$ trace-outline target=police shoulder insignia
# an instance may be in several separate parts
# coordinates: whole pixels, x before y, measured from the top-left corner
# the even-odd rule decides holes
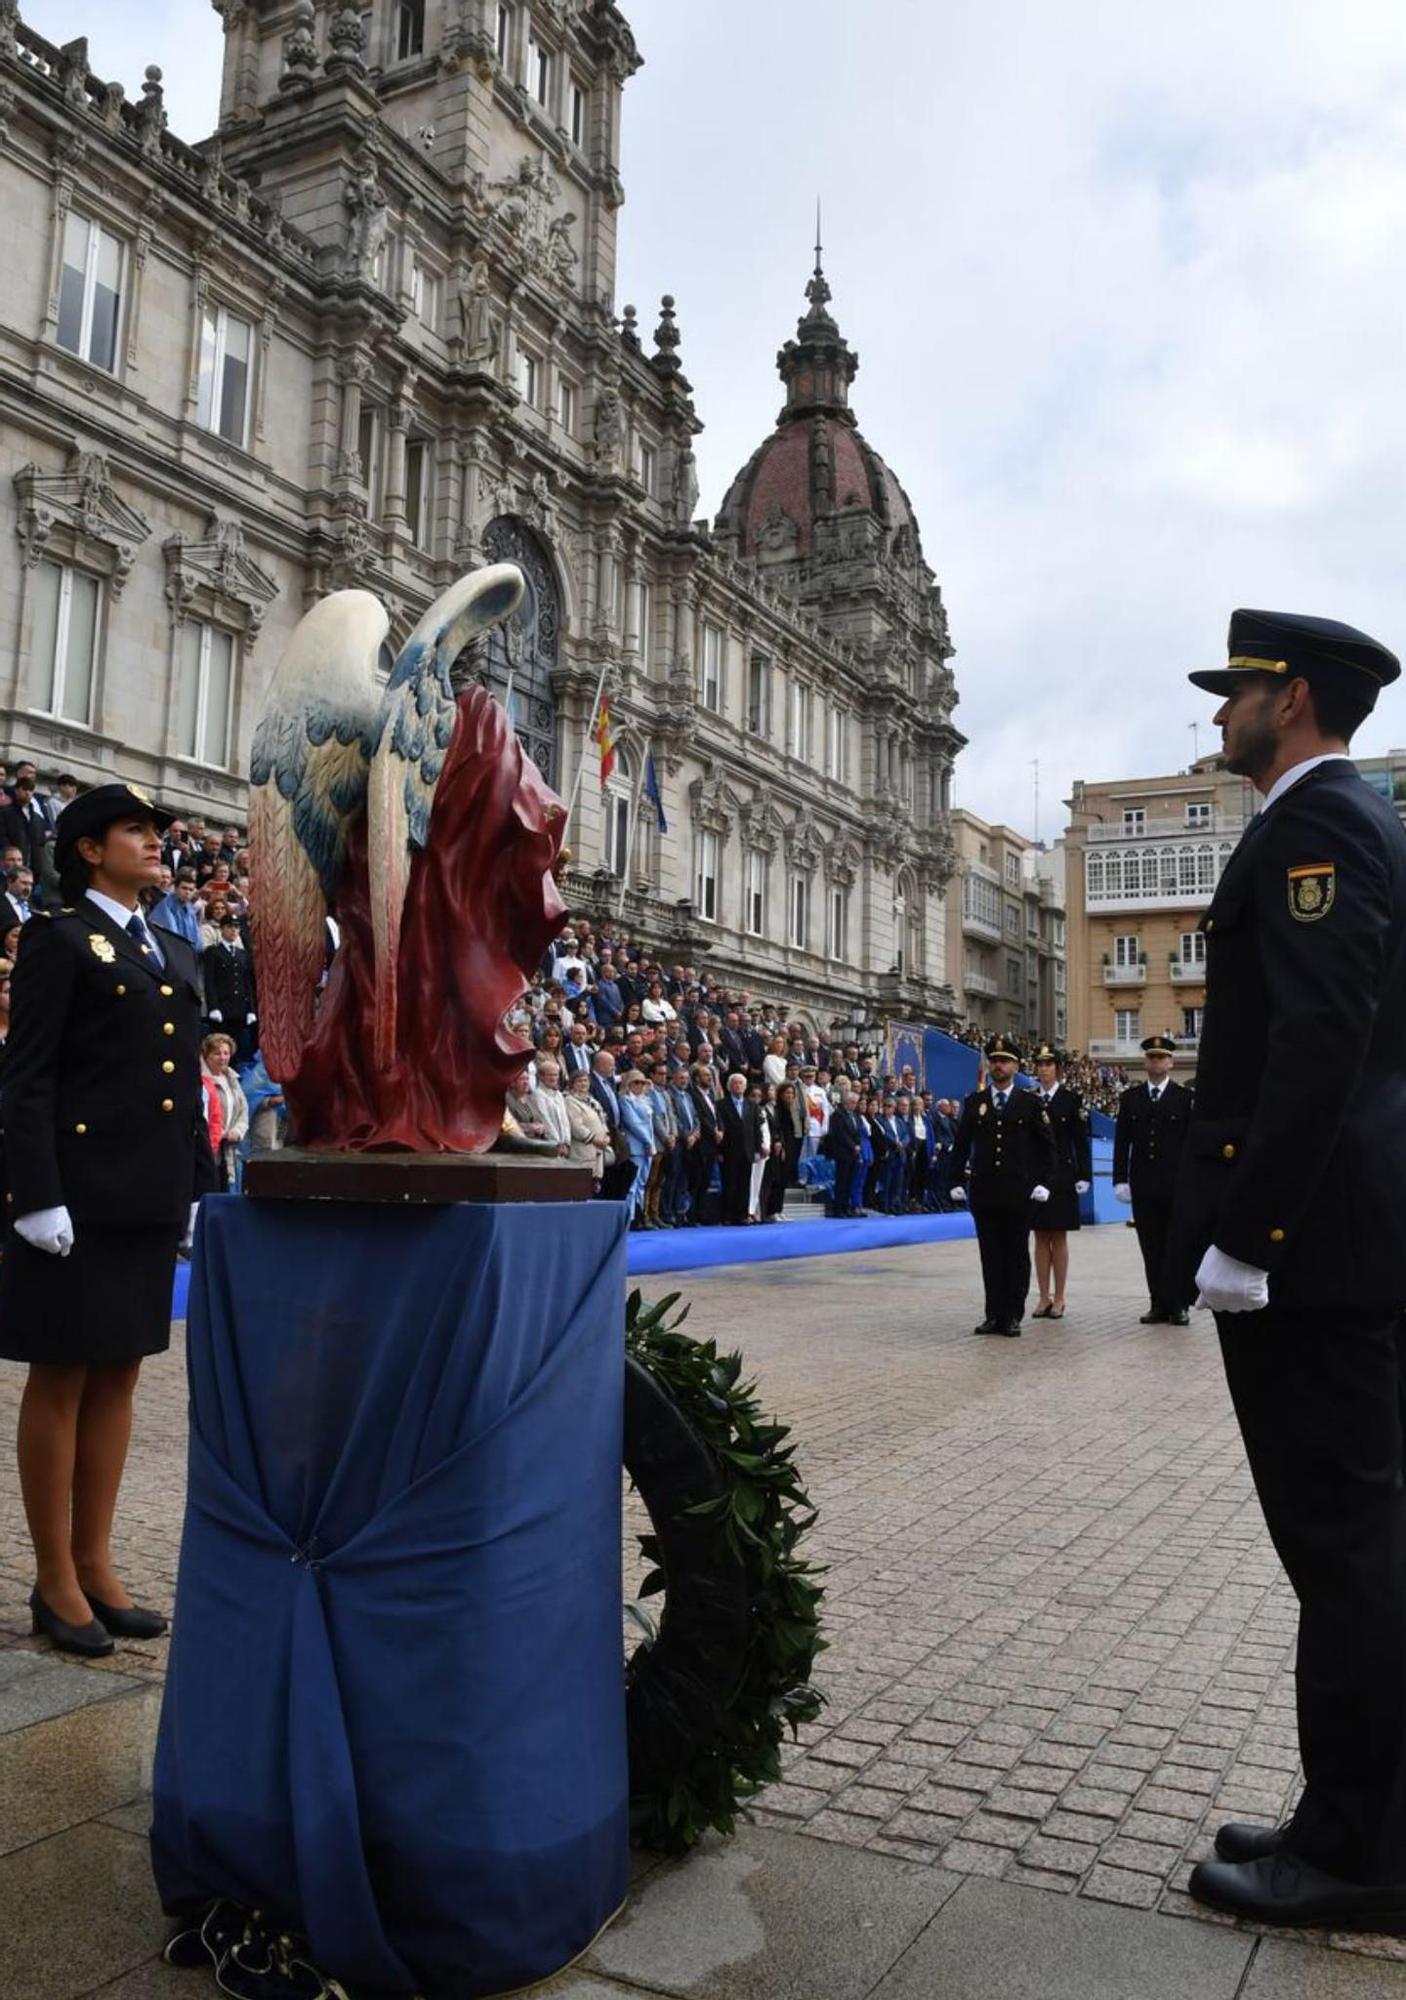
[[[89,935],[90,947],[94,955],[104,964],[115,963],[116,954],[113,944],[102,934],[91,931]]]
[[[1296,920],[1306,922],[1323,918],[1331,909],[1335,900],[1336,882],[1336,866],[1331,861],[1290,867],[1287,872],[1288,901],[1291,914]]]

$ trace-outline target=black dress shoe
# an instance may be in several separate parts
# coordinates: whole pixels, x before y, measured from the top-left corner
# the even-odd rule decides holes
[[[997,1331],[1006,1337],[1011,1338],[1021,1337],[1022,1331],[1020,1322],[1015,1320],[1006,1320],[998,1326]]]
[[[85,1592],[98,1622],[113,1636],[139,1640],[153,1639],[163,1635],[169,1630],[168,1620],[157,1612],[136,1606],[122,1608],[109,1606]]]
[[[997,1333],[1002,1329],[993,1321],[986,1319],[972,1329],[973,1334],[980,1335],[988,1335]]]
[[[1281,1849],[1270,1855],[1238,1863],[1215,1860],[1200,1861],[1190,1874],[1189,1891],[1196,1900],[1232,1916],[1268,1925],[1294,1927],[1324,1927],[1343,1931],[1406,1934],[1406,1884],[1362,1885],[1342,1881]]]
[[[1146,1325],[1164,1324],[1166,1316],[1160,1311],[1154,1308],[1140,1317],[1139,1324]]]
[[[1189,1325],[1189,1315],[1185,1309],[1180,1309],[1167,1315],[1165,1323],[1172,1326],[1185,1327]]]
[[[88,1658],[104,1657],[114,1651],[113,1639],[106,1628],[95,1619],[83,1626],[72,1625],[58,1617],[43,1600],[36,1585],[29,1600],[32,1617],[32,1633],[46,1635],[56,1650]]]
[[[1219,1829],[1215,1838],[1215,1852],[1222,1861],[1238,1863],[1261,1859],[1278,1851],[1284,1840],[1286,1830],[1282,1827],[1267,1827],[1238,1822],[1228,1822]]]

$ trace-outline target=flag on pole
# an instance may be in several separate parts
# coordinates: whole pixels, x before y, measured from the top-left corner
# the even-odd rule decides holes
[[[598,707],[593,736],[599,750],[600,764],[600,782],[603,787],[612,774],[615,764],[615,753],[608,699],[602,694]]]
[[[643,793],[653,810],[657,820],[658,829],[661,834],[667,833],[668,829],[656,767],[651,750],[647,753],[644,770]]]

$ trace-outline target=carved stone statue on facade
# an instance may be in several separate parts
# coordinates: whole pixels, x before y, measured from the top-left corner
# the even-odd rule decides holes
[[[624,420],[619,392],[607,384],[599,390],[596,398],[593,430],[595,458],[602,466],[611,467],[618,463],[624,435]]]
[[[145,69],[141,103],[136,106],[134,116],[142,152],[148,159],[156,159],[160,155],[162,135],[167,126],[162,83],[162,69],[157,65],[150,65]]]
[[[798,545],[798,532],[796,523],[779,501],[773,500],[757,532],[757,544],[760,552],[774,560],[795,553]]]
[[[673,502],[675,517],[680,525],[690,525],[696,513],[700,491],[695,457],[691,449],[683,448],[676,452],[673,474]]]
[[[459,291],[463,359],[468,366],[493,367],[499,348],[499,330],[491,309],[491,275],[488,260],[481,258],[475,261]]]
[[[575,213],[569,212],[554,218],[548,226],[546,237],[546,254],[549,267],[562,280],[569,283],[573,278],[579,259],[571,240],[571,231],[578,218]]]
[[[364,148],[357,158],[353,183],[346,191],[344,201],[351,214],[348,251],[354,274],[370,279],[375,277],[377,264],[388,228],[387,198],[381,187],[374,160],[369,151]]]

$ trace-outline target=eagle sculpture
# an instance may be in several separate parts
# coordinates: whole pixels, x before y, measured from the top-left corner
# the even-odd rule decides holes
[[[512,615],[524,594],[521,571],[500,563],[462,577],[431,606],[406,642],[384,687],[376,669],[390,621],[376,596],[358,589],[332,593],[302,617],[276,671],[256,729],[251,756],[252,929],[260,995],[261,1049],[267,1069],[284,1086],[295,1142],[316,1148],[475,1152],[490,1146],[501,1130],[504,1093],[531,1048],[504,1025],[566,913],[554,879],[566,814],[514,736],[504,709],[478,684],[455,688],[450,671],[472,640]],[[340,942],[325,980],[329,915],[335,917]]]

